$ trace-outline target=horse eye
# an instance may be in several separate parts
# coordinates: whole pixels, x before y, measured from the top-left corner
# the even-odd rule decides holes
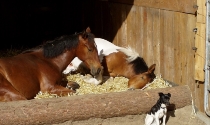
[[[88,48],[88,51],[92,52],[93,50],[94,49]]]
[[[89,46],[85,44],[85,45],[90,53],[92,51],[94,50],[91,48],[89,48]]]

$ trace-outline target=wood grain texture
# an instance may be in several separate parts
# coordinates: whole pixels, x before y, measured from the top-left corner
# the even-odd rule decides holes
[[[197,0],[198,9],[197,12],[197,21],[198,23],[202,23],[205,24],[206,22],[206,0]]]
[[[85,120],[91,118],[107,118],[120,116],[140,114],[148,112],[151,108],[157,101],[159,97],[157,92],[171,93],[171,97],[169,110],[172,110],[184,107],[185,106],[191,105],[192,101],[191,100],[191,93],[188,86],[179,86],[175,87],[171,87],[162,89],[149,90],[145,91],[137,90],[132,91],[132,90],[124,92],[109,93],[105,94],[94,94],[78,96],[67,97],[48,99],[37,99],[25,101],[3,102],[0,103],[0,121],[1,125],[22,125],[20,124],[29,125],[50,124],[57,123],[62,123],[68,120],[73,120],[71,121],[80,120]]]
[[[195,38],[195,46],[197,49],[195,52],[195,79],[200,81],[204,82],[204,73],[205,57],[205,34],[206,24],[198,23],[196,23],[197,32]]]
[[[146,62],[148,66],[153,64],[157,64],[155,72],[158,75],[162,75],[162,77],[166,79],[181,85],[185,85],[189,80],[194,82],[194,52],[191,47],[194,47],[195,41],[194,39],[195,35],[193,29],[195,26],[196,17],[194,15],[176,12],[157,9],[145,7],[134,6],[119,4],[122,12],[117,11],[113,11],[113,18],[117,18],[113,21],[122,24],[119,29],[113,41],[113,43],[119,46],[130,46],[135,49]],[[118,4],[113,2],[111,9],[113,10]],[[117,30],[118,25],[113,25]],[[128,14],[126,19],[125,14]]]
[[[197,8],[193,6],[198,4],[196,2],[196,0],[108,0],[111,2],[121,3],[135,5],[137,6],[148,7],[160,9],[169,10],[177,11],[187,13],[195,14],[195,13],[197,9]]]
[[[202,92],[198,87],[195,80],[204,81],[204,72],[203,70],[204,66],[205,44],[205,10],[205,0],[195,1],[197,0],[190,0],[181,1],[177,0],[173,1],[169,0],[162,0],[165,6],[172,6],[180,4],[183,8],[188,6],[196,5],[196,1],[198,6],[197,17],[194,10],[191,14],[191,12],[185,11],[186,12],[179,11],[180,5],[175,10],[160,8],[162,7],[157,8],[152,5],[159,6],[159,0],[146,0],[148,1],[140,0],[110,0],[109,2],[111,11],[113,9],[112,17],[115,21],[112,25],[116,32],[115,39],[110,41],[119,46],[132,46],[144,59],[149,66],[155,63],[156,65],[155,74],[159,76],[160,75],[165,79],[166,79],[180,85],[189,85],[193,95],[193,99],[197,98],[198,94]],[[196,103],[200,104],[199,100],[203,100],[203,96],[198,98]],[[193,28],[198,28],[197,33],[193,32]],[[196,52],[192,49],[194,47],[198,48]],[[115,13],[114,10],[118,10]],[[196,91],[199,89],[199,92]]]

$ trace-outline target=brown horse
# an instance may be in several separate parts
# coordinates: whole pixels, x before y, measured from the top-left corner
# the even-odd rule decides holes
[[[154,71],[155,69],[156,64],[152,64],[149,68],[143,58],[140,57],[139,54],[132,49],[128,47],[129,48],[125,48],[117,46],[106,40],[99,38],[95,38],[95,41],[97,46],[99,57],[103,67],[104,67],[104,73],[98,73],[100,74],[96,77],[96,80],[86,80],[86,82],[93,81],[95,81],[94,84],[98,84],[102,81],[102,77],[99,75],[113,76],[111,77],[122,76],[127,77],[129,80],[128,84],[128,88],[139,89],[143,88],[147,83],[152,82],[155,77]],[[71,63],[63,72],[64,74],[78,70],[83,73],[87,73],[89,72],[83,64],[82,61],[77,58],[74,58],[74,59]]]
[[[102,66],[104,67],[104,71],[103,75],[106,75],[114,77],[119,76],[123,76],[129,79],[128,84],[128,88],[131,89],[140,89],[144,87],[147,83],[152,82],[155,77],[154,71],[155,69],[156,64],[151,65],[148,69],[148,67],[145,62],[144,59],[138,56],[137,56],[134,58],[129,58],[130,56],[124,51],[128,51],[125,49],[119,49],[119,52],[115,52],[110,54],[106,56],[104,56],[104,58],[102,61]]]
[[[75,91],[69,89],[61,86],[62,76],[62,72],[72,60],[76,57],[82,60],[91,71],[92,75],[97,75],[101,69],[101,65],[99,60],[98,53],[94,39],[94,35],[91,33],[90,28],[87,28],[86,31],[72,35],[61,36],[60,38],[56,38],[55,40],[49,41],[42,45],[38,47],[24,52],[13,57],[6,57],[0,59],[0,101],[7,101],[20,100],[33,99],[39,91],[52,93],[60,95],[65,96]]]

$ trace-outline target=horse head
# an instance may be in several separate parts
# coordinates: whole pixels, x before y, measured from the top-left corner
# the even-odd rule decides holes
[[[92,75],[96,76],[96,75],[100,73],[102,67],[101,66],[98,54],[98,49],[97,51],[96,45],[94,39],[94,35],[90,33],[92,32],[91,31],[89,27],[79,35],[79,44],[77,48],[76,49],[76,55],[80,60],[84,62],[86,66],[90,69]]]
[[[152,82],[155,77],[156,77],[154,73],[155,68],[156,64],[154,64],[149,67],[147,72],[141,73],[134,76],[129,79],[128,84],[128,88],[136,89],[140,89],[144,87],[147,83]]]

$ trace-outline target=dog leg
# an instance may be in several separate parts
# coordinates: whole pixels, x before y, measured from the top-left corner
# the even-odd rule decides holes
[[[165,125],[166,121],[166,115],[163,116],[163,121],[162,125]]]
[[[160,125],[160,121],[158,116],[156,116],[155,119],[156,125]]]
[[[152,125],[152,124],[154,120],[153,116],[148,114],[147,113],[145,120],[145,125]]]

